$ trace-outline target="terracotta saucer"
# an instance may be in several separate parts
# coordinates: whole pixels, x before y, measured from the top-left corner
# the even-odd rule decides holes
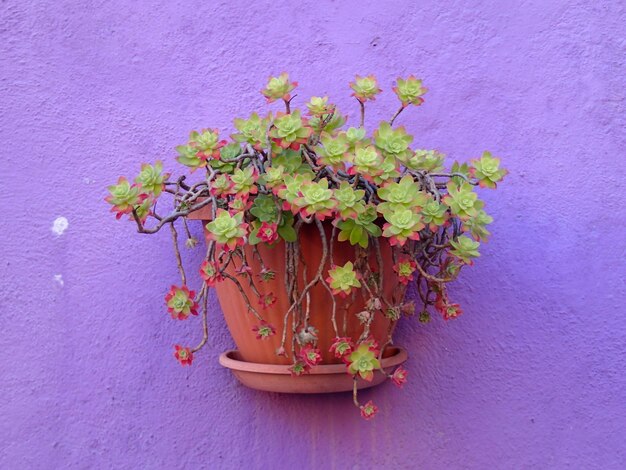
[[[243,385],[258,390],[285,393],[327,393],[351,391],[353,387],[353,378],[347,373],[345,364],[337,364],[319,365],[312,368],[309,374],[293,377],[288,369],[288,365],[261,364],[243,361],[237,350],[229,350],[220,355],[219,361],[222,366],[229,368],[232,372]],[[408,356],[404,349],[397,347],[388,347],[382,360],[382,367],[387,373],[391,373],[395,367],[405,362]],[[358,388],[361,389],[373,387],[383,382],[386,377],[379,371],[375,371],[374,377],[371,383],[358,378]]]

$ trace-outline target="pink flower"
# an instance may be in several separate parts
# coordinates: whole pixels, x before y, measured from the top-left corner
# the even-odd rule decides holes
[[[404,387],[403,386],[407,381],[407,377],[408,373],[404,368],[400,366],[394,372],[391,377],[392,382],[400,388]]]
[[[378,411],[378,407],[370,400],[364,405],[360,406],[360,409],[361,415],[364,419],[369,420],[373,418],[376,414]]]
[[[275,223],[270,224],[266,222],[263,222],[260,227],[258,233],[258,237],[264,242],[270,244],[274,242],[278,239],[277,224]]]
[[[260,324],[253,327],[251,330],[257,334],[256,339],[267,339],[271,336],[273,336],[276,332],[275,328],[270,324],[263,320]]]
[[[177,344],[175,346],[175,350],[174,355],[181,365],[185,366],[186,365],[191,365],[193,360],[193,353],[190,348],[181,346]]]
[[[299,355],[302,360],[309,366],[314,366],[320,363],[322,359],[320,350],[309,345],[308,345],[300,349]]]

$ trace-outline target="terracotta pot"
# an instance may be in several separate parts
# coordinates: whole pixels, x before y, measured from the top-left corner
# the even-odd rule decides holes
[[[282,240],[272,247],[262,243],[257,246],[267,268],[275,271],[275,279],[261,283],[257,275],[262,268],[251,247],[246,245],[244,250],[260,295],[272,293],[277,297],[276,303],[268,309],[262,309],[256,296],[247,282],[240,282],[244,292],[266,321],[276,327],[277,334],[267,339],[258,340],[251,329],[260,323],[248,310],[245,301],[234,282],[226,280],[216,285],[217,294],[229,330],[235,342],[241,359],[247,362],[284,365],[291,364],[291,347],[292,343],[291,316],[287,323],[287,339],[285,346],[288,357],[278,357],[276,351],[280,346],[285,314],[290,306],[285,289],[285,246]],[[331,319],[332,301],[330,294],[319,282],[310,292],[310,317],[309,324],[315,326],[319,331],[317,344],[322,353],[324,364],[340,363],[329,350],[335,333]],[[336,318],[340,335],[357,339],[364,329],[355,315],[364,309],[366,303],[359,291],[353,303],[350,297],[344,299],[334,296],[337,303]],[[322,248],[319,232],[315,224],[302,225],[299,234],[299,241],[309,280],[314,277],[322,257]],[[385,239],[380,238],[381,255],[385,261],[383,272],[383,288],[386,298],[391,299],[397,280],[391,261],[391,248]],[[340,266],[355,259],[355,248],[348,243],[335,241],[333,248],[334,263]],[[371,326],[371,334],[381,345],[386,342],[391,321],[381,315],[377,315]],[[188,219],[202,220],[205,225],[211,218],[210,205],[188,215]],[[230,265],[226,272],[237,278],[236,269],[241,263],[237,259],[237,266]],[[374,248],[369,251],[373,269],[377,270]],[[323,223],[329,240],[332,224]],[[328,262],[324,270],[325,277],[330,266]]]
[[[221,365],[230,369],[239,381],[244,385],[251,388],[264,391],[287,393],[327,393],[351,391],[353,387],[353,377],[347,373],[345,364],[324,364],[313,367],[309,374],[303,375],[294,380],[287,365],[261,364],[243,361],[238,351],[232,350],[222,354],[219,360]],[[393,347],[388,347],[385,352],[381,365],[387,374],[391,373],[395,367],[406,361],[408,355],[404,349]],[[376,369],[372,382],[368,382],[358,378],[357,383],[358,389],[369,388],[378,385],[386,380],[386,376]]]

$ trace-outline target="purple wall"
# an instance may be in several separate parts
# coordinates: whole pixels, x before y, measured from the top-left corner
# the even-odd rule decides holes
[[[625,300],[624,174],[625,12],[622,3],[566,0],[413,2],[341,1],[271,2],[25,1],[0,2],[0,106],[2,249],[0,296],[0,468],[339,468],[622,468],[626,459]],[[168,168],[175,169],[173,146],[184,141],[190,129],[210,126],[229,131],[232,118],[266,106],[259,91],[268,75],[284,70],[301,83],[298,99],[326,92],[355,120],[357,107],[346,86],[355,73],[376,73],[387,92],[368,115],[369,125],[389,116],[397,107],[389,83],[399,75],[418,74],[430,89],[424,106],[400,117],[424,148],[436,147],[454,159],[470,159],[486,148],[503,157],[510,174],[498,192],[482,192],[497,223],[476,267],[466,271],[454,292],[467,311],[458,321],[402,324],[396,341],[410,351],[410,383],[401,391],[388,384],[362,395],[379,403],[382,412],[371,422],[362,421],[346,396],[281,396],[245,390],[217,362],[218,354],[232,345],[213,296],[210,347],[200,353],[192,368],[181,368],[172,357],[173,342],[195,342],[201,333],[198,319],[183,323],[169,320],[161,298],[177,276],[168,236],[140,237],[129,223],[114,221],[103,201],[105,187],[122,174],[133,174],[142,162],[164,157]],[[66,217],[69,227],[51,230],[58,217]]]

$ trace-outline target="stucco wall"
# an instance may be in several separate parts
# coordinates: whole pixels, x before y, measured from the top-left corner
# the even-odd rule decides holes
[[[547,0],[515,1],[304,1],[300,2],[186,1],[7,1],[0,2],[0,188],[2,259],[0,266],[0,468],[427,468],[622,468],[626,459],[625,308],[624,64],[626,16],[622,2]],[[386,92],[397,75],[417,74],[430,89],[424,106],[400,118],[424,148],[437,148],[456,159],[467,160],[487,148],[502,157],[511,174],[497,192],[483,192],[493,217],[492,236],[475,268],[466,271],[454,291],[467,312],[455,322],[403,323],[396,341],[410,350],[410,383],[401,391],[388,384],[363,395],[377,400],[382,412],[371,422],[362,421],[346,396],[282,396],[245,390],[216,361],[220,352],[232,345],[214,297],[211,301],[210,346],[199,354],[192,368],[182,368],[172,359],[171,344],[199,339],[199,321],[173,322],[165,314],[162,297],[177,275],[167,236],[138,236],[130,224],[113,220],[104,201],[105,187],[122,174],[134,174],[140,162],[163,158],[168,169],[175,169],[173,146],[184,141],[190,129],[210,126],[229,131],[232,118],[265,106],[259,90],[269,74],[286,70],[301,83],[298,99],[325,92],[355,119],[357,108],[346,85],[355,73],[377,73]],[[372,108],[367,120],[371,125],[395,111],[394,97],[388,92]]]

